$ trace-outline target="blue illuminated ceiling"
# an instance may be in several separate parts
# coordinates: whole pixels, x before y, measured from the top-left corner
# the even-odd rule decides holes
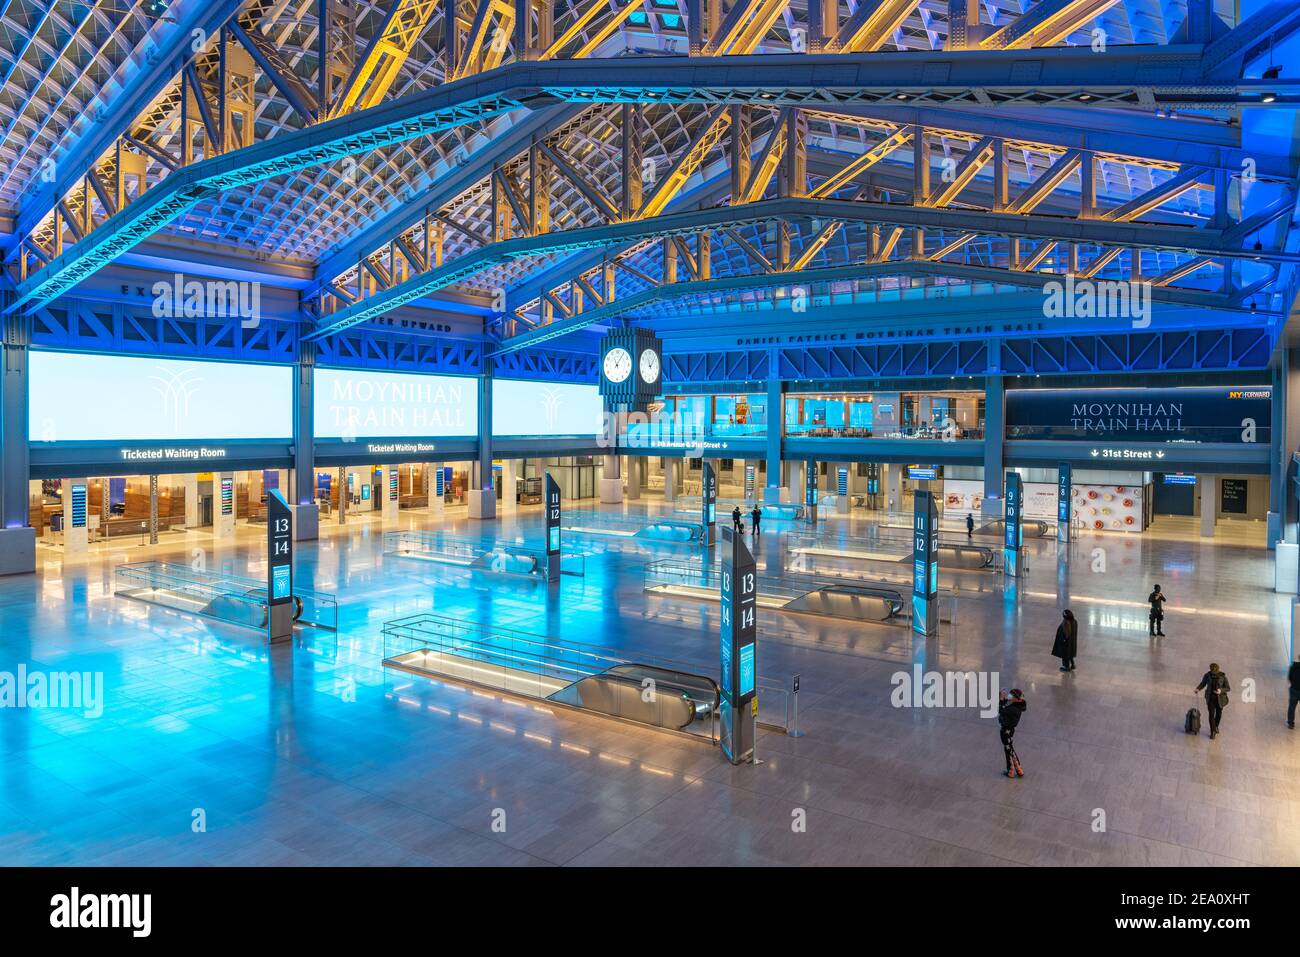
[[[60,298],[97,299],[110,263],[276,283],[299,298],[299,331],[322,342],[438,338],[438,323],[393,325],[393,309],[479,315],[474,351],[513,364],[531,352],[575,357],[564,370],[573,375],[600,330],[629,321],[658,328],[671,350],[710,349],[757,324],[774,340],[819,326],[884,330],[918,308],[942,312],[964,298],[1044,324],[1039,334],[1124,335],[1085,316],[1044,316],[1042,287],[1065,277],[1147,283],[1162,330],[1261,330],[1275,337],[1296,298],[1296,145],[1292,136],[1300,87],[1284,65],[1300,61],[1300,4],[1155,0],[841,0],[834,9],[792,0],[647,0],[626,7],[603,0],[557,0],[550,23],[533,4],[482,0],[171,1],[160,16],[108,0],[72,4],[18,0],[0,5],[0,242],[21,313],[57,309]]]

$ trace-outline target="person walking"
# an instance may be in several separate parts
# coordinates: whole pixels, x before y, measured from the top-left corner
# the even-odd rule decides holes
[[[973,533],[975,525],[972,514],[968,513],[965,520],[967,537],[970,542],[973,538]]]
[[[1077,653],[1077,638],[1078,626],[1075,617],[1070,609],[1065,609],[1062,614],[1062,620],[1057,629],[1051,654],[1062,660],[1060,671],[1067,672],[1075,669],[1075,657]]]
[[[1218,663],[1212,663],[1196,688],[1196,692],[1204,691],[1204,695],[1210,728],[1210,739],[1216,738],[1222,715],[1222,709],[1228,702],[1228,693],[1231,689],[1226,675],[1219,667]]]
[[[739,506],[734,506],[732,514],[733,530],[743,534],[742,516]]]
[[[1014,748],[1013,739],[1019,722],[1028,706],[1020,689],[1011,689],[1009,693],[1004,689],[999,693],[998,718],[1000,738],[1003,746],[1006,763],[1005,776],[1009,778],[1018,776],[1023,777],[1024,773]]]
[[[1164,605],[1167,601],[1166,596],[1162,593],[1160,584],[1156,584],[1148,599],[1150,604],[1149,625],[1150,636],[1164,637],[1163,627]]]
[[[752,529],[754,537],[758,537],[761,533],[761,521],[762,513],[761,506],[756,502],[751,511]]]
[[[1293,662],[1290,667],[1288,676],[1289,684],[1289,701],[1287,715],[1287,728],[1295,729],[1295,713],[1297,704],[1300,700],[1300,662]]]

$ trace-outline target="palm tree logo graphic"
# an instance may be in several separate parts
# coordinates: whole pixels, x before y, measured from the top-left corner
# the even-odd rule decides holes
[[[198,392],[197,387],[202,380],[189,370],[169,371],[161,367],[157,367],[159,374],[148,377],[153,381],[159,383],[153,389],[162,399],[162,416],[171,418],[174,432],[179,432],[181,419],[188,417],[191,399]]]
[[[544,412],[546,416],[548,430],[554,430],[557,421],[559,408],[562,398],[562,391],[556,387],[542,387],[541,394]]]

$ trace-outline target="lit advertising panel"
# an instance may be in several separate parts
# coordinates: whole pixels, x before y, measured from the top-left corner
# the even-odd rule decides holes
[[[575,436],[597,435],[602,432],[604,404],[596,385],[503,379],[495,379],[492,385],[493,434],[500,436]]]
[[[30,390],[29,423],[31,442],[214,440],[292,438],[292,370],[290,366],[54,352],[33,350],[30,355]]]
[[[329,439],[441,437],[475,436],[478,428],[477,380],[473,377],[337,369],[317,367],[315,371],[314,396],[315,436]]]

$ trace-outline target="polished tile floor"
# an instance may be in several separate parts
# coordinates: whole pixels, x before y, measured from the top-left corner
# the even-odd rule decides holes
[[[76,562],[43,548],[37,575],[0,580],[0,670],[102,671],[106,685],[103,715],[39,708],[0,708],[0,864],[1119,864],[1300,864],[1300,734],[1285,727],[1288,600],[1272,594],[1270,553],[1254,544],[1205,542],[1185,534],[1088,536],[1059,553],[1055,541],[1033,542],[1029,576],[1014,584],[988,572],[945,573],[940,583],[957,594],[957,622],[929,641],[913,641],[904,628],[767,612],[759,619],[760,671],[769,684],[801,674],[800,737],[760,733],[758,766],[730,767],[710,745],[383,670],[382,622],[421,610],[717,667],[717,605],[643,592],[645,563],[692,555],[691,547],[588,538],[569,542],[587,552],[586,574],[551,589],[524,579],[419,564],[382,554],[380,524],[323,525],[323,539],[298,547],[297,580],[340,596],[340,632],[302,632],[295,644],[266,648],[257,633],[113,596],[112,571],[118,563],[152,557],[262,575],[265,547],[251,527],[222,547],[198,532],[152,548],[105,549]],[[1002,685],[1025,688],[1030,705],[1016,741],[1028,776],[1005,780],[996,724],[973,708],[894,708],[894,676],[916,663],[928,670],[996,672]],[[1181,718],[1210,659],[1221,663],[1236,689],[1218,740],[1183,735]],[[528,510],[487,525],[452,516],[446,526],[460,535],[540,538],[540,513]],[[1049,652],[1060,608],[1069,603],[1081,621],[1079,670],[1063,675]],[[1143,599],[1156,580],[1169,595],[1168,638],[1149,640]],[[786,565],[781,524],[770,521],[757,551],[765,575],[780,575]],[[865,535],[870,517],[825,517],[817,533],[828,542]],[[849,573],[898,576],[898,568],[844,562]],[[428,527],[428,515],[403,515],[402,527]],[[660,507],[645,501],[607,510],[639,512]]]

